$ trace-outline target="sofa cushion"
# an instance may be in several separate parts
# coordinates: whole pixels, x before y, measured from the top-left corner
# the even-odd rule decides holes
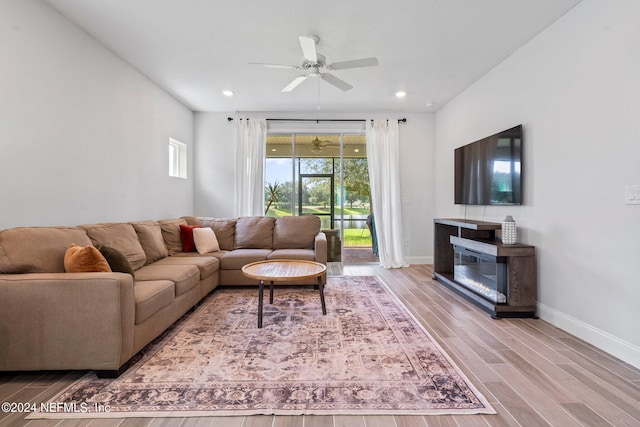
[[[165,244],[168,250],[170,256],[179,253],[183,251],[181,238],[180,233],[180,224],[186,225],[187,221],[184,219],[181,218],[177,219],[171,219],[161,220],[157,222],[161,225],[161,229]]]
[[[234,249],[271,249],[273,244],[273,230],[276,218],[255,216],[253,217],[244,217],[238,218],[236,224]]]
[[[154,265],[190,265],[198,267],[200,271],[200,281],[216,273],[219,269],[220,263],[218,259],[212,256],[173,256],[171,257],[167,257],[154,263]]]
[[[179,225],[182,244],[183,252],[195,252],[196,250],[193,234],[193,228],[203,228],[199,225]]]
[[[193,228],[193,235],[194,243],[196,250],[199,254],[206,254],[212,252],[216,252],[220,251],[219,243],[215,234],[213,230],[209,227],[203,227],[199,228]]]
[[[135,274],[133,268],[125,256],[120,252],[114,248],[110,246],[106,245],[98,245],[97,248],[100,252],[105,258],[113,272],[121,272],[131,274],[135,279]]]
[[[137,234],[140,243],[146,255],[146,264],[152,263],[169,255],[168,250],[164,241],[160,224],[154,221],[143,221],[139,222],[131,222]]]
[[[175,295],[174,282],[167,280],[156,280],[152,281],[136,281],[134,285],[135,315],[135,324],[139,325],[162,309],[172,304],[175,299]]]
[[[110,272],[112,271],[107,261],[97,248],[91,245],[83,246],[79,246],[72,244],[67,250],[64,257],[64,267],[66,272],[70,273],[93,272]]]
[[[280,259],[287,259],[304,260],[315,261],[315,251],[312,249],[277,249],[270,253],[267,259],[271,260]]]
[[[266,260],[269,255],[272,251],[269,249],[239,249],[229,252],[225,252],[220,259],[220,269],[229,270],[240,270],[245,265],[252,262]]]
[[[212,228],[220,245],[220,250],[234,250],[234,238],[237,219],[232,219],[209,217],[185,217],[189,223],[194,225],[196,224]]]
[[[155,263],[143,267],[136,271],[136,281],[171,280],[175,285],[175,297],[181,295],[194,287],[199,285],[200,279],[200,271],[196,265],[164,265]]]
[[[128,223],[103,223],[101,224],[82,225],[81,227],[85,230],[95,246],[102,245],[107,245],[112,247],[121,252],[127,259],[135,271],[144,265],[146,261],[146,255],[139,241],[134,227]]]
[[[273,249],[314,249],[315,237],[320,231],[321,227],[321,221],[319,217],[314,215],[305,215],[301,216],[292,216],[278,217],[275,222],[273,236]]]
[[[0,273],[64,273],[64,258],[66,251],[72,243],[82,246],[91,245],[91,241],[83,229],[75,227],[19,227],[0,231]]]

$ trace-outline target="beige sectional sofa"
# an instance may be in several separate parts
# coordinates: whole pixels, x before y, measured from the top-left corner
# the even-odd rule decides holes
[[[21,227],[0,231],[0,371],[57,370],[95,370],[99,376],[117,376],[125,369],[133,356],[220,285],[256,285],[255,281],[242,276],[241,269],[246,263],[268,259],[306,259],[327,264],[326,236],[320,232],[320,218],[313,216],[295,217],[245,217],[233,219],[187,217],[155,221],[91,224],[74,227]],[[73,244],[80,246],[109,246],[124,256],[134,274],[123,272],[65,272],[64,261],[66,251]],[[213,228],[221,250],[209,253],[183,252],[181,226],[187,225]]]

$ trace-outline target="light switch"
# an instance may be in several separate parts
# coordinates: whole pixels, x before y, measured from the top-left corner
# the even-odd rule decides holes
[[[625,187],[626,203],[628,205],[640,205],[640,186],[627,186]]]

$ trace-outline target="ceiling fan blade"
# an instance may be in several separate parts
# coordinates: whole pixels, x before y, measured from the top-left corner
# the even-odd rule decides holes
[[[378,65],[378,59],[375,57],[371,57],[369,58],[365,58],[353,60],[338,62],[329,65],[326,69],[337,70],[363,67],[374,66]]]
[[[344,91],[347,91],[353,88],[353,86],[346,82],[338,78],[331,74],[325,73],[324,73],[320,75],[321,78],[331,84]]]
[[[299,85],[305,80],[306,80],[308,76],[298,76],[280,91],[285,92],[289,92],[296,88]]]
[[[257,65],[269,68],[273,68],[292,69],[302,69],[301,67],[292,65],[288,65],[270,64],[265,63],[249,62],[249,64],[253,65]]]
[[[321,140],[316,136],[311,142],[311,144],[318,147],[322,147],[332,143],[332,141],[328,140]]]
[[[316,63],[318,60],[316,48],[316,38],[312,37],[304,36],[299,36],[300,43],[303,53],[304,58],[309,62]]]

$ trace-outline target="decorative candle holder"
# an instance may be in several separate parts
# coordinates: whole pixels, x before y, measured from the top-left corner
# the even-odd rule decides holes
[[[516,223],[512,216],[508,215],[502,222],[502,244],[508,245],[515,244],[517,240],[517,228]]]

